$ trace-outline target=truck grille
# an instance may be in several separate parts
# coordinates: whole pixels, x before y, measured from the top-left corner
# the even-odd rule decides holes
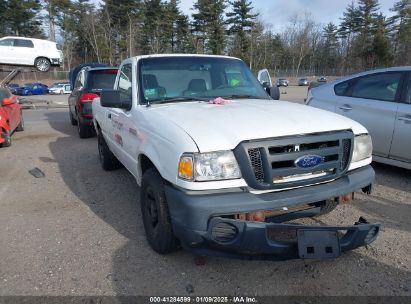
[[[329,181],[339,177],[347,171],[352,152],[353,133],[347,131],[329,133],[313,134],[281,138],[242,142],[233,150],[239,163],[243,177],[251,188],[262,190],[277,189],[301,186],[314,183]]]

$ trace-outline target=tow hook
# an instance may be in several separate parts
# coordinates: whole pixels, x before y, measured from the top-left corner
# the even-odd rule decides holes
[[[337,198],[338,203],[345,204],[350,203],[354,198],[354,192],[350,192],[352,193],[348,193],[341,196]]]

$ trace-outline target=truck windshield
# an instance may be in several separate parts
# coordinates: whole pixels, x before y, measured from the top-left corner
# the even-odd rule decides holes
[[[270,98],[259,82],[249,69],[244,62],[234,58],[190,56],[167,56],[163,57],[154,57],[141,59],[138,67],[140,76],[139,81],[143,94],[140,94],[141,98],[141,103],[149,103],[180,102],[194,100],[208,100],[216,97],[229,98],[245,98],[270,99]]]

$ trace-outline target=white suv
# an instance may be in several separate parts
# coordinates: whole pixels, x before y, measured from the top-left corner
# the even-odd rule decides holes
[[[43,72],[47,72],[51,66],[58,66],[62,63],[63,55],[60,50],[60,46],[55,42],[45,40],[29,38],[15,37],[8,36],[0,39],[0,63],[4,64],[21,65],[27,65],[36,67],[36,69]]]

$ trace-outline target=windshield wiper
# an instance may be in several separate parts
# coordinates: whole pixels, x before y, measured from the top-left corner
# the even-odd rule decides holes
[[[269,99],[267,98],[258,96],[243,94],[235,94],[231,95],[221,96],[222,98],[231,99],[244,99],[248,98],[257,99]]]
[[[171,97],[159,100],[155,100],[149,101],[153,104],[160,104],[172,102],[181,102],[200,101],[207,101],[211,98],[200,97],[192,96],[193,97],[187,96],[180,96],[176,97]]]

